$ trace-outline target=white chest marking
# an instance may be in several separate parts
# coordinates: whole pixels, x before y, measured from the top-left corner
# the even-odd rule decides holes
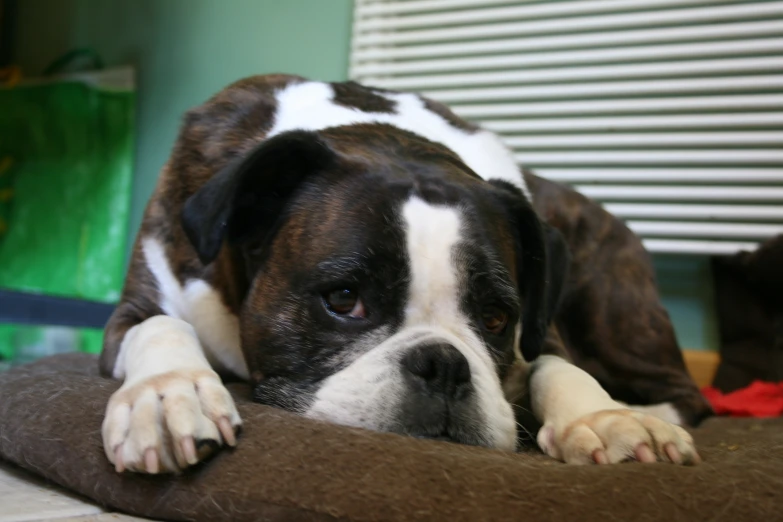
[[[266,136],[270,137],[290,130],[319,130],[331,127],[365,123],[381,123],[393,125],[401,129],[418,134],[431,141],[443,144],[459,156],[465,164],[485,180],[500,179],[518,186],[530,200],[530,193],[523,179],[520,169],[513,156],[496,135],[487,131],[467,132],[453,126],[440,116],[426,108],[418,96],[408,93],[386,93],[378,94],[396,102],[395,113],[370,113],[337,105],[333,102],[334,92],[329,84],[318,82],[305,82],[290,85],[276,93],[278,105],[274,125]]]
[[[206,356],[213,368],[231,371],[240,378],[248,378],[248,373],[241,348],[238,319],[224,304],[219,293],[203,280],[195,279],[188,281],[183,288],[173,274],[164,250],[159,241],[153,238],[144,238],[143,249],[148,267],[156,279],[160,295],[159,305],[168,316],[181,319],[192,325],[203,347]]]

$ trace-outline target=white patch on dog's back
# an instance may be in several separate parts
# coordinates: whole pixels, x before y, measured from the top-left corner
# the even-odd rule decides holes
[[[248,372],[241,349],[238,318],[227,309],[219,293],[203,280],[197,279],[188,280],[183,288],[179,283],[172,271],[163,247],[157,239],[148,237],[143,240],[142,246],[148,268],[156,280],[160,295],[160,308],[169,316],[184,320],[194,328],[210,365],[217,370],[227,370],[244,379],[248,379]],[[117,361],[122,359],[122,349]]]
[[[532,200],[529,190],[524,181],[520,169],[513,156],[496,135],[487,131],[465,131],[451,125],[442,117],[426,108],[421,98],[414,94],[381,92],[375,94],[396,102],[395,113],[371,113],[333,103],[334,91],[330,85],[322,82],[304,82],[289,85],[276,93],[277,107],[274,126],[268,132],[267,137],[293,130],[321,130],[326,128],[363,123],[378,123],[389,124],[404,130],[415,133],[431,141],[442,144],[457,154],[468,167],[485,180],[496,179],[507,181],[520,188],[528,198]]]

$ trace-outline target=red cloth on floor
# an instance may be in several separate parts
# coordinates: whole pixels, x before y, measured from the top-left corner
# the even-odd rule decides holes
[[[783,415],[783,383],[773,383],[756,380],[747,387],[725,394],[716,388],[710,387],[702,389],[703,394],[711,404],[716,414],[740,417],[774,417]]]

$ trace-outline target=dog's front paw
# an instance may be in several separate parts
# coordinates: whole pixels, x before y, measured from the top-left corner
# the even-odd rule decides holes
[[[105,453],[118,472],[126,470],[150,473],[177,472],[204,459],[223,444],[234,446],[236,442],[236,433],[241,421],[233,400],[216,373],[210,370],[189,370],[159,374],[129,385],[124,385],[110,398],[102,428]]]
[[[691,435],[678,426],[666,422],[654,416],[626,409],[599,411],[582,417],[564,426],[545,424],[538,434],[538,444],[544,452],[556,459],[573,464],[599,464],[616,463],[631,460],[646,462],[664,461],[688,465],[700,462],[700,458],[696,450]]]

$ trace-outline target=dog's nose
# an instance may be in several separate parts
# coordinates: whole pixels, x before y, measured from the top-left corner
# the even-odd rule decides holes
[[[449,398],[456,398],[458,391],[465,387],[459,386],[470,382],[471,376],[469,364],[464,355],[454,347],[448,344],[437,343],[418,346],[411,350],[403,359],[402,364],[413,376],[422,380],[430,392],[444,395]]]

